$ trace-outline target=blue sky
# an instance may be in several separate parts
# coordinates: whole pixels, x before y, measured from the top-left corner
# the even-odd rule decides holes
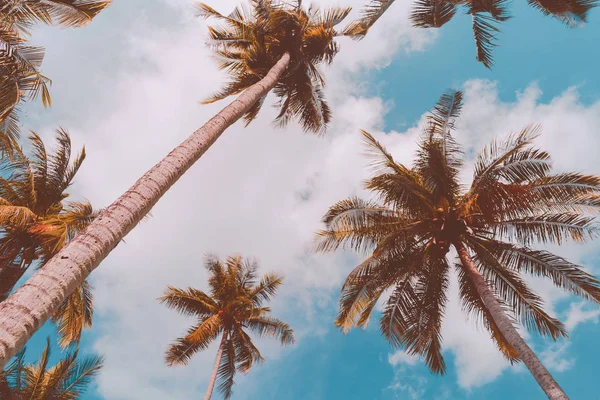
[[[233,399],[541,399],[545,397],[525,368],[506,366],[485,337],[456,310],[448,311],[445,338],[447,375],[432,376],[421,362],[399,355],[380,337],[376,315],[367,331],[353,331],[346,337],[332,327],[341,280],[358,260],[354,255],[317,256],[306,253],[320,217],[331,203],[360,191],[360,181],[365,175],[358,128],[372,130],[398,159],[409,164],[421,117],[448,87],[466,90],[465,105],[457,136],[471,154],[495,136],[511,132],[529,122],[543,123],[546,132],[538,142],[555,156],[557,168],[600,173],[595,157],[600,144],[600,89],[598,43],[600,36],[600,10],[591,11],[588,26],[572,30],[519,2],[512,6],[514,18],[503,24],[491,72],[475,61],[469,18],[461,14],[437,32],[412,30],[406,23],[407,5],[396,3],[364,42],[343,41],[338,63],[328,71],[328,94],[337,118],[325,140],[300,134],[298,127],[273,131],[269,121],[275,115],[269,109],[246,130],[236,124],[154,210],[152,219],[138,227],[92,275],[97,307],[94,330],[85,334],[82,351],[103,353],[108,363],[94,388],[83,399],[193,399],[203,395],[216,349],[211,347],[188,367],[169,370],[161,364],[164,347],[190,322],[155,304],[166,284],[204,288],[206,276],[201,267],[201,253],[215,251],[222,255],[238,252],[260,258],[264,269],[284,273],[288,280],[274,306],[274,312],[297,329],[299,340],[293,348],[281,350],[276,344],[260,341],[268,362],[237,380]],[[202,107],[197,102],[215,90],[221,77],[203,46],[205,23],[191,19],[188,1],[117,1],[84,30],[39,29],[33,39],[48,48],[44,70],[53,80],[54,107],[47,111],[36,105],[26,107],[25,127],[39,129],[47,138],[58,124],[69,128],[77,146],[85,144],[89,154],[73,191],[74,197],[86,197],[99,207],[109,203],[141,174],[222,105]],[[596,399],[599,387],[594,370],[600,351],[595,340],[600,333],[597,309],[538,283],[534,287],[547,297],[550,310],[573,326],[570,339],[557,345],[531,336],[528,340],[572,399]],[[568,247],[559,252],[599,273],[598,245]],[[34,358],[53,328],[46,326],[28,345]],[[209,4],[226,13],[236,2],[207,0]],[[308,200],[299,199],[298,193],[309,193]]]

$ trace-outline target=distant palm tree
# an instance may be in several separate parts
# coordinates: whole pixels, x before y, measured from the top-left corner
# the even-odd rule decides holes
[[[0,398],[4,400],[74,400],[81,399],[88,385],[101,368],[103,363],[102,357],[93,356],[87,357],[82,360],[77,360],[78,352],[76,351],[70,353],[59,361],[55,366],[48,368],[50,352],[50,339],[36,364],[26,364],[24,359],[25,349],[19,352],[12,363],[0,375]]]
[[[477,52],[476,59],[490,69],[493,63],[492,53],[495,46],[496,35],[499,31],[498,24],[510,18],[509,8],[509,1],[505,0],[415,0],[415,5],[411,14],[411,19],[414,27],[429,28],[439,28],[451,20],[460,6],[464,7],[466,13],[471,15],[472,26]],[[548,16],[552,16],[571,27],[587,22],[588,12],[597,5],[597,0],[528,0],[529,5]],[[389,8],[395,0],[371,0],[363,12],[363,17],[351,24],[347,31],[349,35],[358,38],[364,37],[368,31],[375,23]]]
[[[0,302],[4,301],[28,268],[35,262],[42,266],[80,231],[95,218],[96,214],[89,202],[64,202],[69,195],[67,191],[85,158],[85,148],[72,161],[71,156],[71,142],[67,132],[59,128],[56,133],[58,146],[53,152],[49,152],[40,137],[34,133],[29,138],[33,154],[27,156],[23,150],[17,147],[11,159],[5,158],[0,161],[0,167],[5,173],[0,179]],[[52,319],[57,323],[61,345],[66,346],[79,340],[83,328],[91,326],[92,320],[92,297],[90,285],[85,281],[62,304]]]
[[[336,324],[346,332],[353,326],[366,326],[374,306],[387,289],[393,289],[381,317],[381,332],[394,346],[405,346],[408,353],[425,357],[426,363],[433,372],[444,373],[445,365],[441,350],[441,328],[447,296],[450,267],[447,256],[452,245],[458,253],[459,262],[455,265],[464,309],[476,314],[504,355],[512,362],[522,360],[550,399],[567,399],[562,390],[516,330],[511,317],[515,316],[529,329],[556,339],[567,335],[563,324],[543,311],[543,301],[520,277],[526,273],[551,279],[555,285],[596,303],[600,302],[600,282],[577,265],[546,251],[535,250],[529,247],[533,242],[562,244],[567,240],[583,242],[597,234],[598,230],[590,213],[600,212],[600,177],[575,173],[550,174],[551,162],[549,154],[530,146],[537,133],[536,127],[529,127],[501,143],[495,141],[478,156],[470,189],[464,190],[458,176],[462,162],[460,149],[450,134],[461,108],[461,92],[449,92],[442,97],[430,115],[413,167],[409,168],[397,162],[370,134],[363,132],[366,142],[374,157],[377,174],[366,182],[366,187],[379,197],[379,202],[350,198],[332,206],[323,219],[327,229],[319,232],[317,250],[333,251],[341,247],[348,247],[370,255],[349,274],[343,287]]]
[[[322,132],[332,116],[323,94],[324,80],[318,69],[319,65],[331,63],[338,51],[335,37],[346,33],[336,31],[335,27],[348,15],[350,9],[320,10],[314,7],[303,9],[300,1],[252,0],[251,13],[238,8],[226,16],[203,4],[198,7],[201,16],[218,18],[224,25],[210,28],[211,45],[221,60],[220,67],[228,71],[234,79],[208,102],[241,93],[239,97],[206,123],[139,179],[133,186],[114,202],[83,232],[45,265],[44,273],[32,276],[25,287],[19,289],[7,301],[0,305],[0,366],[4,364],[53,313],[56,304],[60,304],[140,221],[183,174],[205,153],[227,128],[242,117],[248,122],[255,118],[268,93],[272,90],[279,101],[279,113],[275,123],[284,124],[296,117],[307,131]],[[44,287],[42,293],[36,287]]]
[[[260,282],[256,282],[258,266],[255,262],[244,260],[240,257],[227,257],[225,264],[213,257],[207,257],[205,265],[210,274],[209,279],[210,295],[194,288],[180,289],[169,287],[165,295],[158,300],[185,315],[197,317],[198,321],[188,332],[167,350],[166,359],[169,365],[187,364],[193,355],[200,350],[206,350],[211,342],[221,335],[220,343],[213,371],[204,400],[210,399],[217,379],[221,381],[220,388],[227,400],[231,395],[236,370],[246,373],[254,363],[263,361],[263,357],[253,343],[246,330],[252,331],[260,336],[276,337],[284,345],[294,343],[293,331],[287,324],[275,318],[269,317],[270,308],[262,306],[275,294],[284,279],[274,274],[266,274]]]
[[[51,102],[48,87],[51,81],[41,74],[40,70],[44,55],[44,48],[28,45],[27,40],[29,29],[37,23],[41,23],[51,25],[55,24],[65,27],[74,27],[83,26],[90,22],[96,15],[110,4],[111,0],[1,0],[0,5],[0,151],[3,156],[10,156],[16,147],[19,136],[18,115],[18,106],[25,98],[34,99],[40,95],[44,106],[49,106]]]

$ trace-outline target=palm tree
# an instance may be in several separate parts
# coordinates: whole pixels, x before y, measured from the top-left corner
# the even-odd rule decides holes
[[[81,230],[91,222],[96,215],[89,202],[65,202],[69,195],[67,191],[85,158],[85,148],[71,161],[71,143],[68,133],[60,128],[56,133],[58,146],[53,152],[49,152],[40,137],[34,133],[29,137],[33,153],[28,157],[21,148],[16,148],[13,157],[3,159],[0,163],[0,168],[7,173],[0,180],[0,302],[4,301],[28,268],[35,262],[42,266]],[[65,347],[79,340],[83,328],[91,326],[92,312],[92,298],[91,289],[86,280],[62,304],[54,314],[53,319],[58,328],[61,345]]]
[[[45,348],[36,364],[26,364],[24,359],[25,349],[19,352],[13,361],[6,370],[0,373],[0,398],[8,400],[73,400],[80,399],[91,381],[101,368],[103,363],[102,357],[93,356],[87,357],[82,360],[77,360],[78,354],[77,350],[68,354],[58,362],[54,367],[48,368],[50,352],[50,342],[49,337]]]
[[[16,147],[19,136],[18,117],[18,105],[26,99],[32,100],[41,95],[44,106],[50,106],[50,96],[48,87],[51,82],[48,78],[41,74],[40,70],[44,55],[44,48],[28,45],[26,39],[29,35],[29,29],[37,23],[67,27],[77,27],[86,25],[101,11],[109,5],[112,0],[12,0],[0,2],[0,151],[3,156],[10,156]]]
[[[66,246],[37,273],[29,279],[28,284],[14,293],[11,298],[0,305],[0,365],[4,364],[52,314],[56,308],[99,264],[131,229],[141,220],[176,181],[199,159],[227,128],[244,116],[247,122],[255,118],[266,95],[273,89],[279,100],[280,112],[276,122],[283,125],[294,117],[309,131],[322,132],[330,118],[330,111],[323,97],[323,78],[318,71],[319,64],[331,62],[339,49],[334,37],[345,34],[334,29],[346,16],[351,9],[319,10],[313,7],[304,10],[299,1],[282,3],[272,0],[252,0],[252,15],[238,8],[225,17],[206,5],[199,5],[200,15],[216,17],[223,22],[223,26],[210,28],[211,45],[223,60],[220,66],[232,74],[233,80],[210,101],[242,92],[240,96],[199,129],[144,175],[126,192],[107,208],[85,231]]]
[[[326,228],[318,233],[317,250],[334,251],[342,246],[366,253],[368,257],[349,274],[343,286],[336,325],[346,332],[353,326],[366,326],[374,306],[387,288],[392,290],[382,314],[380,326],[383,334],[394,346],[405,346],[408,353],[424,357],[429,368],[436,373],[444,373],[445,366],[441,351],[441,325],[446,302],[450,270],[447,255],[452,245],[457,252],[460,261],[455,265],[463,308],[476,315],[486,328],[502,353],[512,362],[522,360],[550,399],[567,399],[565,394],[520,335],[513,324],[513,316],[529,329],[554,339],[567,336],[564,325],[543,310],[543,301],[520,277],[525,274],[549,278],[557,286],[596,303],[600,302],[600,282],[580,267],[556,255],[529,247],[535,242],[561,244],[568,240],[583,242],[593,237],[598,231],[591,214],[600,211],[600,177],[575,173],[550,174],[551,160],[548,153],[532,147],[532,141],[537,135],[538,127],[530,127],[502,142],[495,141],[481,152],[476,162],[474,176],[469,189],[465,190],[457,178],[462,164],[460,148],[450,135],[461,108],[461,92],[449,92],[442,96],[430,116],[412,169],[400,164],[367,132],[362,132],[375,161],[376,175],[366,182],[366,187],[378,197],[374,201],[351,197],[332,206],[323,218]]]
[[[209,272],[210,295],[194,288],[180,289],[169,287],[165,295],[158,300],[183,314],[196,317],[198,321],[186,334],[169,347],[166,353],[166,360],[169,366],[187,364],[193,355],[200,350],[206,350],[211,342],[221,335],[220,344],[205,399],[210,399],[217,379],[221,381],[219,388],[227,400],[231,396],[234,377],[236,370],[247,373],[254,363],[265,361],[245,330],[252,331],[260,336],[276,337],[283,345],[294,344],[293,332],[286,323],[269,316],[271,310],[263,304],[271,299],[284,279],[274,274],[267,274],[257,283],[258,264],[238,257],[228,257],[224,263],[213,257],[206,257],[205,266]]]
[[[508,8],[510,3],[506,0],[493,0],[489,1],[477,0],[416,0],[410,17],[414,26],[422,28],[439,28],[451,20],[460,6],[464,7],[466,13],[471,15],[472,26],[476,47],[476,59],[484,64],[487,68],[491,68],[493,61],[492,54],[499,31],[498,24],[511,18]],[[597,5],[597,0],[528,0],[529,5],[547,16],[552,16],[570,27],[574,27],[587,21],[588,12]],[[362,18],[352,23],[347,29],[347,33],[351,36],[358,39],[362,38],[375,23],[389,8],[395,0],[371,0],[364,10]]]

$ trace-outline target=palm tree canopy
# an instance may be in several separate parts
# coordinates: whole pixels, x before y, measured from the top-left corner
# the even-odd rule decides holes
[[[210,27],[210,43],[219,60],[219,68],[226,70],[233,78],[223,89],[204,103],[210,103],[241,92],[265,77],[268,72],[285,53],[289,53],[291,60],[287,72],[274,89],[275,94],[279,100],[279,113],[275,122],[283,127],[291,118],[297,118],[306,131],[320,132],[324,130],[331,117],[331,111],[324,97],[323,88],[326,83],[317,66],[323,63],[328,64],[332,62],[339,49],[334,37],[344,33],[335,31],[335,26],[342,22],[351,10],[347,8],[336,8],[325,10],[320,10],[312,6],[305,10],[301,5],[301,1],[252,0],[252,9],[237,8],[226,17],[205,4],[198,4],[199,14],[204,17],[213,17],[223,22],[223,25]],[[248,124],[256,117],[264,101],[264,97],[246,113],[245,119]]]
[[[25,348],[19,352],[12,362],[0,375],[0,398],[10,400],[75,400],[80,399],[93,378],[99,371],[103,364],[103,357],[90,356],[78,361],[78,351],[70,352],[53,367],[48,366],[50,354],[50,341],[48,337],[46,346],[37,363],[33,364],[26,364],[24,359],[25,353]]]
[[[176,340],[166,352],[166,361],[170,366],[187,364],[193,355],[199,351],[206,350],[211,342],[222,333],[226,339],[223,349],[223,354],[217,377],[221,381],[220,388],[227,399],[231,396],[234,375],[236,370],[247,373],[253,364],[264,360],[246,331],[250,331],[262,337],[275,337],[284,345],[294,344],[293,330],[285,323],[278,319],[269,316],[271,310],[263,305],[275,295],[284,278],[273,274],[265,274],[260,281],[257,280],[258,264],[240,257],[228,257],[224,263],[215,257],[206,257],[205,266],[209,272],[209,280],[210,294],[190,287],[186,289],[168,288],[165,295],[159,299],[161,303],[183,314],[196,317],[198,322],[189,329],[185,336]]]
[[[0,169],[3,173],[0,180],[0,255],[3,263],[12,264],[15,270],[24,270],[37,260],[41,266],[55,254],[79,232],[85,228],[97,215],[89,202],[65,202],[69,195],[66,191],[70,186],[85,157],[85,148],[72,160],[70,137],[65,130],[59,129],[56,133],[58,147],[53,151],[49,151],[39,136],[33,132],[29,139],[33,151],[29,156],[20,148],[16,148],[12,158],[4,158],[0,163]],[[92,300],[91,289],[86,281],[60,308],[54,319],[58,326],[62,346],[78,341],[83,328],[91,326],[92,310]],[[9,293],[0,293],[4,298]]]
[[[410,17],[414,27],[429,28],[439,28],[451,20],[460,6],[464,7],[466,13],[471,15],[473,32],[477,51],[476,59],[490,69],[493,64],[492,52],[495,47],[496,36],[499,31],[498,24],[510,18],[508,0],[494,0],[490,1],[474,0],[416,0]],[[571,27],[585,23],[590,10],[597,6],[597,0],[527,0],[530,6],[540,11],[545,15],[553,17]],[[395,0],[371,0],[364,10],[361,18],[351,23],[346,30],[347,34],[357,39],[363,38],[375,23],[389,8]]]
[[[51,101],[49,91],[50,80],[42,74],[40,70],[44,55],[44,48],[28,45],[26,38],[29,34],[29,30],[34,24],[39,23],[69,27],[77,27],[86,25],[101,11],[109,5],[112,0],[0,0],[0,152],[5,156],[10,156],[16,147],[19,136],[18,117],[18,105],[25,99],[33,100],[41,95],[44,106],[50,106]]]
[[[527,328],[555,339],[566,334],[563,324],[543,311],[543,301],[522,279],[523,273],[548,278],[557,286],[596,303],[600,302],[600,282],[577,265],[547,251],[531,249],[532,244],[563,243],[569,240],[582,243],[598,234],[593,214],[600,212],[600,177],[575,173],[551,174],[550,154],[531,146],[540,129],[530,126],[502,142],[494,141],[478,155],[470,189],[460,184],[458,176],[462,163],[461,149],[451,136],[455,119],[459,116],[462,96],[460,92],[447,92],[440,100],[430,115],[412,169],[399,163],[367,131],[363,134],[374,163],[376,174],[366,182],[366,188],[375,193],[376,199],[369,201],[357,198],[346,199],[331,207],[323,219],[326,228],[318,233],[317,250],[333,251],[339,248],[352,248],[369,256],[349,274],[343,287],[336,324],[345,331],[354,326],[366,326],[375,305],[385,291],[391,289],[381,320],[381,332],[394,346],[405,346],[410,354],[424,356],[431,371],[443,373],[445,368],[441,350],[441,324],[446,303],[450,268],[447,255],[452,244],[461,243],[472,252],[477,267],[500,302]],[[518,359],[516,352],[501,334],[460,262],[455,265],[458,275],[461,301],[465,310],[475,314],[488,330],[501,351],[511,362]]]
[[[49,25],[59,25],[65,27],[79,27],[88,24],[95,16],[109,5],[112,0],[0,0],[0,27],[10,31],[19,31],[28,34],[28,30],[36,23],[41,23]]]

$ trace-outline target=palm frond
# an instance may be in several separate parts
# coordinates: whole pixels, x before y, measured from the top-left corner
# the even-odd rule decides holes
[[[165,354],[166,361],[169,366],[180,365],[185,365],[189,362],[193,355],[199,351],[206,349],[211,341],[215,339],[222,331],[222,325],[218,316],[214,316],[202,321],[189,329],[186,336],[178,339],[168,348]]]
[[[184,315],[194,315],[200,317],[207,317],[217,313],[218,306],[211,297],[199,290],[190,287],[186,289],[179,289],[169,286],[168,287],[165,295],[159,298],[160,303],[165,305],[170,308],[175,310]]]
[[[280,341],[282,345],[294,344],[294,338],[293,331],[289,326],[289,325],[276,318],[261,316],[263,317],[250,318],[243,322],[247,327],[262,337],[275,337]]]
[[[555,340],[559,337],[566,337],[567,335],[564,325],[558,320],[548,315],[543,309],[543,300],[529,288],[519,277],[516,273],[508,269],[486,248],[485,244],[476,239],[469,239],[466,243],[476,254],[475,259],[479,268],[488,281],[492,282],[494,289],[503,301],[510,305],[515,314],[528,329],[536,331],[543,335],[551,336]]]
[[[468,278],[464,269],[461,264],[457,265],[459,285],[459,292],[463,310],[469,314],[474,316],[476,321],[482,323],[489,332],[493,340],[498,348],[508,360],[512,363],[519,361],[519,356],[517,352],[514,348],[501,332],[492,317],[491,313],[485,305],[472,280]],[[505,309],[505,313],[510,316],[508,308],[500,303]],[[492,287],[492,283],[488,281],[488,285]]]
[[[359,40],[365,37],[369,30],[377,21],[389,8],[393,4],[394,0],[371,0],[369,4],[362,10],[362,18],[352,22],[343,30],[343,34],[352,38]]]
[[[56,324],[59,337],[59,345],[63,348],[69,347],[72,344],[79,344],[83,329],[92,327],[93,309],[93,299],[92,288],[87,279],[63,302],[51,319]]]
[[[528,4],[532,7],[540,11],[547,16],[551,16],[571,27],[577,26],[586,22],[589,11],[598,5],[596,0],[528,0]]]
[[[528,217],[499,221],[491,225],[498,237],[516,241],[526,246],[534,242],[545,243],[552,243],[561,244],[568,240],[571,240],[577,243],[583,243],[596,237],[598,233],[598,227],[594,222],[594,218],[574,214],[561,213],[557,214],[545,214],[532,217]]]
[[[235,358],[235,349],[232,338],[230,337],[223,343],[221,360],[217,374],[217,378],[220,382],[219,387],[219,391],[224,394],[224,399],[229,399],[232,394],[232,388],[234,384],[234,378],[236,369]]]
[[[600,282],[597,278],[583,270],[583,267],[572,263],[563,258],[543,250],[534,250],[512,244],[493,241],[489,241],[487,245],[494,253],[498,254],[498,259],[502,264],[515,271],[520,272],[525,272],[533,275],[551,279],[555,285],[583,298],[598,303],[600,302]]]
[[[410,18],[414,27],[425,28],[438,28],[450,21],[456,12],[456,5],[450,2],[434,0],[417,0],[414,4]]]

